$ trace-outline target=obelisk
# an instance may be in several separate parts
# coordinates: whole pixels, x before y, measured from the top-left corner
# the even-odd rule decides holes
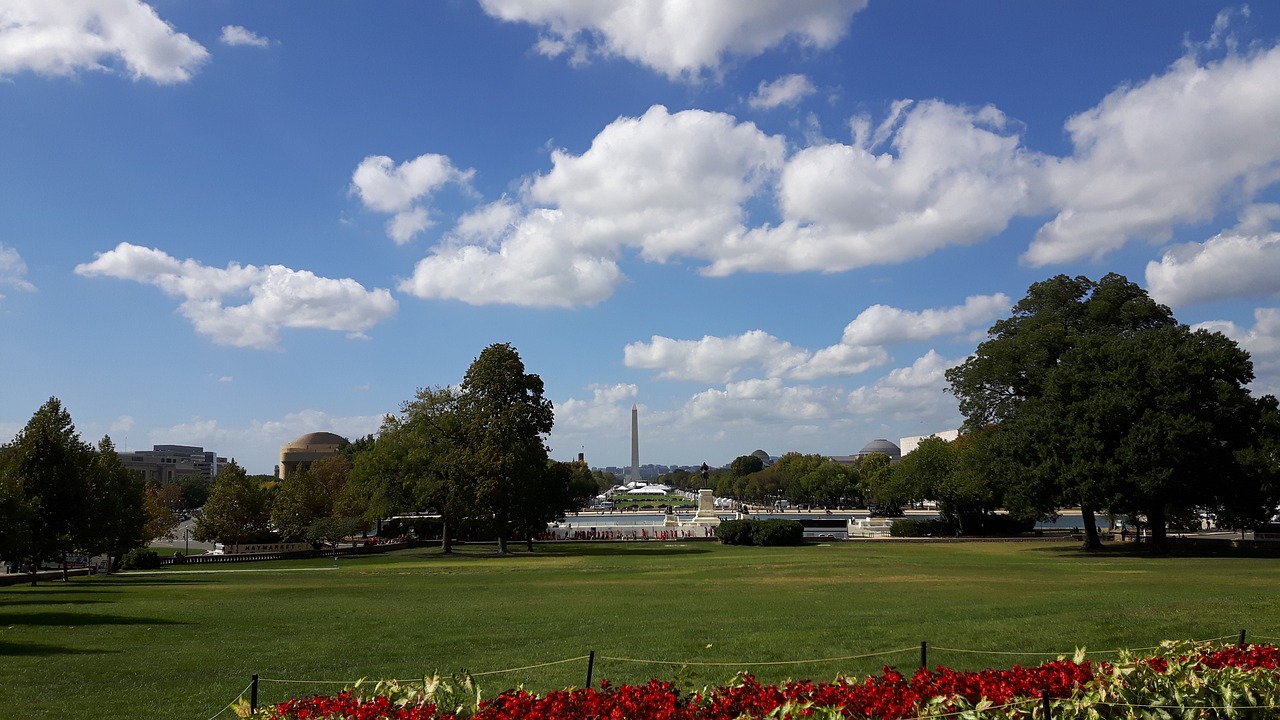
[[[634,402],[631,411],[631,481],[640,483],[639,460],[638,419],[638,409]]]

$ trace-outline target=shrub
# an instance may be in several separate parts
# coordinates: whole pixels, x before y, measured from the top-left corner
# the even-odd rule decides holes
[[[722,544],[737,545],[749,545],[753,543],[750,525],[750,520],[727,520],[721,522],[715,529],[716,536]]]
[[[894,521],[890,528],[890,536],[895,537],[946,537],[955,535],[955,527],[951,524],[938,519],[921,519],[901,518]]]
[[[751,532],[753,544],[759,546],[791,546],[803,544],[804,525],[798,521],[775,519],[773,520],[754,521],[754,525]]]
[[[160,560],[159,556],[155,551],[148,548],[134,548],[126,553],[121,563],[121,568],[125,570],[136,569],[154,569],[160,567]]]
[[[716,529],[716,535],[722,544],[767,546],[800,545],[803,541],[803,525],[798,521],[775,519],[773,520],[735,520],[723,521]]]

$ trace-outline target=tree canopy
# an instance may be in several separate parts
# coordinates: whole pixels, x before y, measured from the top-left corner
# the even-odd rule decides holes
[[[1259,439],[1261,406],[1245,388],[1253,377],[1249,355],[1223,335],[1178,325],[1168,308],[1151,300],[1143,290],[1120,275],[1109,274],[1100,281],[1060,276],[1032,285],[1008,319],[997,321],[972,357],[946,374],[971,432],[985,431],[981,442],[991,472],[1006,485],[1006,504],[1025,513],[1048,514],[1063,506],[1080,505],[1090,548],[1100,545],[1093,511],[1142,514],[1150,522],[1157,551],[1162,549],[1166,516],[1172,508],[1218,508],[1242,495],[1234,490],[1248,477],[1242,454]]]

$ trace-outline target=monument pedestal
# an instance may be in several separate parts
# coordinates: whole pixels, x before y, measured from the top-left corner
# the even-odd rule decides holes
[[[699,491],[699,499],[697,512],[690,522],[695,525],[706,526],[715,526],[719,525],[721,521],[715,512],[713,490],[704,488]]]

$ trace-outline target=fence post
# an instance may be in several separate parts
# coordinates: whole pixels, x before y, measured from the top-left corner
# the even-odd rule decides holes
[[[252,676],[250,698],[250,708],[251,712],[256,712],[258,701],[258,694],[259,674],[253,674]]]
[[[921,641],[920,646],[920,667],[923,669],[927,669],[928,665],[927,660],[927,641]]]
[[[1245,639],[1246,637],[1246,629],[1241,629],[1239,633],[1238,646],[1239,648],[1243,649],[1246,647],[1246,643]]]
[[[595,650],[589,650],[588,664],[585,688],[590,688],[592,685],[593,668],[595,655]]]
[[[1049,694],[1047,690],[1042,690],[1042,698],[1043,720],[1051,720],[1051,704]]]

